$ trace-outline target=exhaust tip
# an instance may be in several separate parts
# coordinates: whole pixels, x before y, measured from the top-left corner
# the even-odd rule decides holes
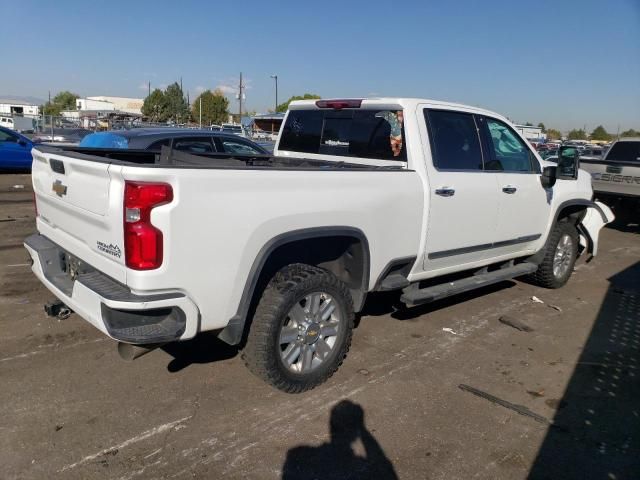
[[[150,352],[163,345],[164,344],[159,344],[139,345],[126,343],[122,342],[118,342],[117,350],[119,354],[122,359],[128,361],[132,361]]]

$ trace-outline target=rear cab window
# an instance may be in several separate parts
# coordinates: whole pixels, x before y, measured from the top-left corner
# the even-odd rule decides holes
[[[606,159],[615,161],[635,163],[640,163],[640,141],[617,141],[606,155]]]
[[[282,129],[278,150],[308,154],[316,154],[343,157],[407,162],[404,138],[404,117],[402,109],[392,109],[368,107],[367,108],[323,109],[290,109]]]

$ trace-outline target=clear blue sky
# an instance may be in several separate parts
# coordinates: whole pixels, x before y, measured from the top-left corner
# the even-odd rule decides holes
[[[181,78],[192,99],[201,88],[231,87],[242,70],[248,84],[246,104],[249,110],[265,111],[274,104],[274,72],[279,78],[279,100],[307,92],[333,97],[385,95],[422,97],[449,100],[481,106],[503,113],[516,122],[544,122],[547,126],[565,129],[586,126],[589,131],[602,122],[608,130],[640,128],[640,0],[472,1],[300,1],[115,1],[24,1],[2,2],[3,53],[1,62],[0,95],[27,95],[43,98],[65,88],[84,95],[146,96],[146,82],[157,88]],[[235,98],[230,105],[237,110]]]

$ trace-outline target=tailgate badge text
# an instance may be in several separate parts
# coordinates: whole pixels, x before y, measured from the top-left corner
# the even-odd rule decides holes
[[[111,244],[107,244],[100,241],[97,241],[97,248],[98,250],[106,253],[115,257],[120,258],[122,253],[122,252],[119,246]]]

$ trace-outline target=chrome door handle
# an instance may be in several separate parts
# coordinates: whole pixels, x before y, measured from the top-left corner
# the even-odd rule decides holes
[[[454,195],[455,194],[455,190],[451,188],[447,187],[443,187],[435,190],[436,195],[442,196],[445,197],[450,197]]]
[[[517,188],[513,186],[508,185],[502,188],[503,193],[512,194],[516,193],[517,189]]]

